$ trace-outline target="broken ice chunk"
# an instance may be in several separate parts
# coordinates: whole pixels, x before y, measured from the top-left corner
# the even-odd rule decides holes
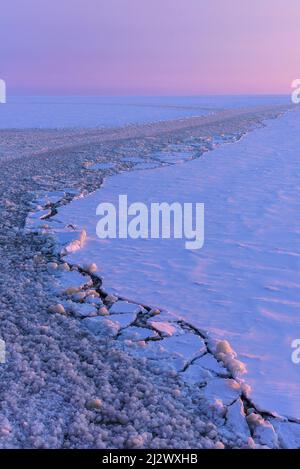
[[[132,326],[132,327],[123,330],[120,336],[120,339],[124,340],[128,340],[129,339],[134,341],[138,341],[145,340],[149,338],[159,337],[158,336],[158,334],[154,331],[153,330],[141,327]]]
[[[63,293],[70,294],[74,293],[79,290],[85,286],[88,286],[92,284],[92,280],[88,275],[84,275],[76,271],[63,271],[57,276],[56,283],[57,287],[55,289],[57,293],[61,294]]]
[[[103,337],[103,338],[107,337],[107,338],[116,336],[118,334],[120,327],[117,323],[107,318],[102,316],[87,318],[83,319],[82,323],[89,331],[97,336]]]
[[[136,320],[136,313],[123,313],[121,314],[117,314],[111,315],[111,319],[115,322],[120,326],[120,328],[128,327],[131,324]]]
[[[226,417],[226,423],[225,428],[234,433],[237,437],[241,438],[246,441],[251,435],[250,434],[249,427],[247,423],[245,414],[243,404],[240,398],[238,400],[228,407]]]
[[[206,346],[202,338],[194,334],[188,332],[188,333],[178,336],[174,335],[162,341],[162,346],[169,352],[181,356],[187,360],[191,360],[197,356],[199,356],[206,352]]]
[[[109,310],[110,314],[115,314],[132,313],[137,314],[143,309],[139,305],[125,301],[120,300],[120,301],[115,302]]]
[[[84,303],[79,303],[69,302],[73,304],[70,306],[72,310],[73,314],[74,314],[78,317],[92,317],[97,315],[97,309],[92,304]]]
[[[241,395],[241,390],[237,382],[231,379],[219,378],[213,378],[209,380],[207,386],[203,390],[205,398],[209,401],[215,401],[215,399],[220,399],[226,405],[230,405]]]
[[[166,336],[170,336],[174,335],[177,331],[178,329],[175,324],[172,324],[168,322],[153,321],[149,321],[149,325],[159,332],[163,335]]]
[[[186,382],[191,385],[201,385],[206,384],[208,380],[212,378],[212,374],[207,370],[203,368],[195,362],[190,365],[181,375],[182,379]]]
[[[222,364],[216,360],[212,354],[208,353],[207,353],[195,361],[194,363],[196,363],[202,367],[209,370],[216,374],[223,376],[228,376],[228,372],[226,368],[222,366]]]

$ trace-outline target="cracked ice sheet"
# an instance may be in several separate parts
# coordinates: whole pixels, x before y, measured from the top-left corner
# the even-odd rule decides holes
[[[182,334],[183,330],[176,324],[168,322],[156,321],[151,320],[147,322],[149,325],[163,336],[171,336],[175,334]]]
[[[202,357],[196,360],[194,363],[201,366],[201,367],[221,376],[225,376],[229,375],[227,370],[221,363],[217,361],[211,353],[207,353]]]
[[[178,372],[182,370],[185,366],[187,364],[187,360],[181,355],[177,353],[173,353],[166,348],[164,342],[166,341],[158,340],[160,341],[138,342],[138,343],[133,340],[129,340],[121,341],[118,344],[121,349],[126,351],[131,354],[139,357],[143,357],[153,361],[153,366],[162,373],[162,372],[172,370]]]
[[[109,310],[110,314],[130,313],[134,313],[136,314],[143,310],[142,309],[139,305],[125,301],[120,300],[114,303]]]
[[[140,327],[132,326],[128,328],[123,330],[119,337],[120,340],[142,341],[146,339],[153,338],[159,338],[158,334],[154,331],[150,329]]]
[[[125,330],[120,338],[127,343],[121,345],[126,348],[129,352],[157,361],[165,360],[162,368],[167,369],[173,369],[180,371],[192,360],[196,357],[201,355],[206,352],[206,347],[204,341],[198,336],[188,332],[180,336],[167,337],[163,340],[151,341],[139,344],[130,343],[136,341],[135,334],[138,338],[141,331],[138,330],[144,331],[144,338],[151,336],[151,330],[134,327],[130,327]],[[114,321],[115,315],[113,315],[108,318]],[[124,314],[118,316],[124,317]],[[143,340],[141,336],[139,340]],[[169,364],[165,361],[168,360]]]
[[[123,328],[130,326],[136,319],[136,313],[124,313],[122,314],[116,314],[109,316],[101,316],[89,318],[85,319],[83,322],[90,331],[96,335],[101,334],[102,336],[102,328],[108,323],[116,330],[118,331]]]
[[[292,363],[290,343],[300,335],[300,292],[299,271],[300,233],[299,160],[300,134],[300,111],[296,110],[266,123],[266,127],[251,132],[236,143],[225,145],[209,153],[209,157],[193,160],[185,164],[138,172],[128,172],[109,178],[100,190],[59,210],[59,217],[70,223],[74,222],[88,231],[88,241],[82,249],[70,255],[70,261],[79,264],[96,262],[104,279],[104,288],[121,296],[152,306],[158,306],[181,316],[196,327],[207,330],[213,337],[228,339],[249,371],[245,378],[252,388],[251,398],[261,408],[300,419],[298,392],[300,385],[299,368]],[[117,239],[100,241],[96,236],[96,206],[103,201],[117,204],[119,194],[128,194],[128,202],[205,202],[205,244],[201,250],[191,251],[184,249],[184,240]]]
[[[90,276],[81,274],[77,271],[56,271],[54,276],[53,281],[56,286],[55,288],[58,293],[64,293],[67,289],[72,288],[76,288],[81,289],[85,286],[92,286],[92,281]]]
[[[203,340],[198,336],[191,333],[187,333],[179,336],[175,335],[171,337],[165,338],[161,343],[165,350],[173,354],[181,356],[186,360],[189,361],[200,355],[204,354],[206,351],[206,346]]]
[[[245,440],[252,435],[250,435],[249,427],[246,420],[243,405],[241,399],[237,399],[234,403],[227,408],[226,419],[226,424],[224,429],[223,427],[223,433],[227,434],[229,430],[229,436],[231,432]]]
[[[281,422],[274,419],[270,419],[271,424],[273,425],[276,432],[278,436],[279,441],[284,449],[289,449],[300,448],[300,425],[295,423],[289,422]]]
[[[91,316],[96,316],[97,314],[97,310],[95,306],[95,305],[87,303],[76,303],[70,300],[66,300],[62,302],[66,310],[68,310],[73,313],[76,317],[83,318]]]

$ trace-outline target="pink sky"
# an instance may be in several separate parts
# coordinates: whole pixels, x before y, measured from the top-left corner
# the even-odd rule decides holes
[[[0,77],[6,80],[8,89],[29,94],[88,94],[111,95],[131,94],[136,95],[192,94],[289,93],[291,81],[300,76],[299,46],[300,42],[300,0],[1,0],[0,15]]]

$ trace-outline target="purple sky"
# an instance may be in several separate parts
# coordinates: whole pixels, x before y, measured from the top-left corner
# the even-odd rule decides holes
[[[1,0],[0,11],[0,77],[6,80],[9,91],[31,94],[88,94],[117,95],[126,94],[143,95],[227,93],[289,93],[291,80],[300,76],[299,46],[300,42],[300,0]]]

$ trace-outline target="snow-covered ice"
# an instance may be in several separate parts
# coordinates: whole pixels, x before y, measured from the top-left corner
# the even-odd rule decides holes
[[[138,163],[135,165],[135,169],[138,170],[153,169],[157,167],[159,165],[153,162],[140,162],[142,163]]]
[[[160,333],[164,336],[173,336],[178,331],[178,327],[174,324],[172,324],[168,322],[164,322],[156,320],[155,321],[151,320],[153,321],[149,321],[149,325],[154,329]]]
[[[191,357],[185,359],[176,351],[168,351],[164,345],[170,338],[192,333],[205,341],[207,351],[200,359],[198,370],[206,374],[206,382],[220,375],[212,370],[216,365],[217,354],[224,353],[223,359],[230,359],[233,348],[221,346],[204,332],[205,324],[197,329],[166,311],[144,307],[134,322],[123,329],[114,321],[117,315],[108,313],[112,303],[127,297],[106,295],[92,261],[86,262],[78,271],[61,256],[62,248],[80,237],[82,230],[73,224],[65,229],[58,216],[53,219],[56,210],[73,198],[90,193],[102,185],[104,171],[88,171],[86,163],[115,162],[116,172],[129,169],[121,160],[128,155],[149,162],[158,151],[169,151],[173,143],[175,152],[190,145],[196,148],[196,157],[200,156],[215,135],[238,135],[260,124],[264,118],[277,116],[283,109],[271,107],[267,109],[240,110],[222,113],[203,119],[192,119],[103,131],[47,130],[1,131],[0,154],[1,241],[0,245],[2,273],[0,280],[1,295],[1,339],[6,341],[6,363],[0,366],[2,402],[0,416],[0,448],[202,448],[257,447],[260,440],[272,437],[272,431],[255,407],[243,394],[240,398],[246,415],[256,413],[255,422],[263,427],[246,441],[229,428],[226,416],[233,404],[225,406],[222,400],[223,387],[219,386],[218,391],[208,405],[204,388],[188,384],[184,379],[195,360]],[[300,447],[298,424],[267,417],[278,435],[278,446]],[[22,229],[28,211],[50,208],[44,226],[38,225],[27,230]],[[156,332],[150,325],[151,321],[173,324],[174,330],[171,336]],[[99,334],[95,334],[83,325],[91,319],[103,320]],[[56,242],[51,236],[51,227],[55,226]],[[239,377],[232,381],[239,387]],[[82,281],[81,271],[89,282]],[[89,242],[89,236],[79,246]],[[241,391],[247,388],[242,382]]]
[[[90,166],[88,166],[88,169],[93,170],[106,169],[110,169],[114,168],[114,165],[115,164],[107,162],[109,163],[97,163],[93,164]]]
[[[95,261],[104,280],[104,289],[150,306],[159,306],[185,319],[197,327],[206,329],[213,337],[229,340],[247,370],[246,379],[252,389],[251,398],[260,408],[300,419],[298,392],[300,384],[299,368],[291,362],[290,342],[300,333],[300,321],[298,311],[300,303],[300,285],[298,281],[300,241],[298,165],[298,149],[300,145],[300,111],[294,111],[276,120],[268,121],[265,127],[253,131],[234,144],[226,145],[209,153],[209,157],[191,161],[181,165],[144,171],[123,173],[109,178],[101,189],[84,198],[59,209],[58,217],[66,224],[74,224],[87,232],[87,238],[79,250],[70,253],[67,258],[70,263],[82,265]],[[140,239],[136,240],[99,240],[96,235],[96,206],[103,201],[116,203],[119,194],[128,194],[129,202],[173,201],[205,203],[205,245],[201,251],[185,251],[183,240]]]
[[[141,311],[141,307],[139,305],[125,301],[118,301],[114,303],[110,309],[110,313],[113,314],[127,313],[131,313],[136,314]]]
[[[128,340],[128,339],[134,341],[145,341],[146,339],[153,338],[157,338],[158,334],[150,329],[146,328],[132,326],[132,327],[123,330],[120,336],[121,339]]]
[[[174,151],[172,152],[161,152],[157,154],[154,155],[154,157],[163,162],[168,163],[175,163],[182,162],[186,160],[190,159],[194,156],[192,152],[186,152],[180,151],[175,153]]]
[[[191,360],[198,356],[202,355],[206,351],[206,347],[203,339],[196,335],[191,333],[188,333],[178,336],[175,335],[171,337],[167,338],[163,341],[163,345],[166,350],[171,353],[177,354],[181,356],[187,360]]]
[[[137,123],[146,123],[198,116],[207,115],[220,109],[276,104],[285,104],[289,101],[287,97],[261,96],[234,96],[165,97],[84,97],[56,96],[52,97],[46,96],[10,96],[9,102],[0,108],[0,129],[15,128],[21,129],[28,128],[78,128],[113,127]]]

